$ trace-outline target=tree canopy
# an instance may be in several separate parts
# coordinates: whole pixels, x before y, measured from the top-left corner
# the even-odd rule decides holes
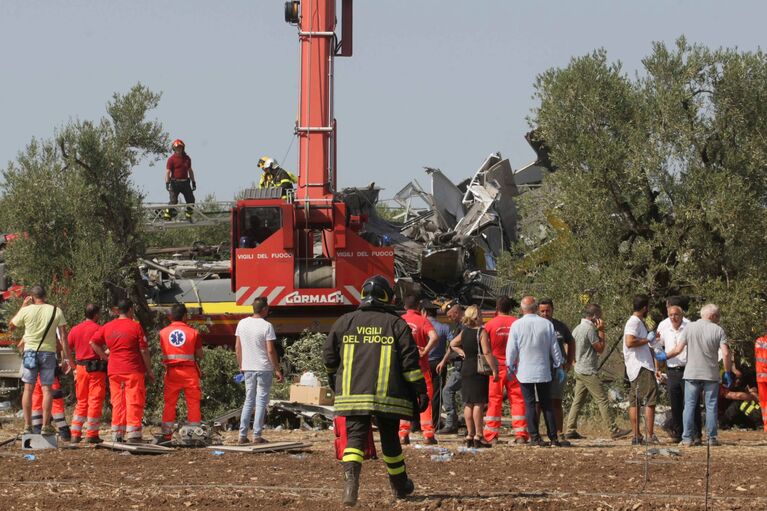
[[[77,318],[88,301],[111,307],[119,297],[126,296],[138,304],[137,313],[145,328],[151,324],[144,296],[143,284],[136,263],[144,248],[141,208],[142,196],[130,179],[133,168],[144,160],[156,161],[168,152],[168,137],[159,122],[146,117],[157,106],[161,96],[138,84],[125,94],[115,94],[106,107],[107,115],[98,121],[74,120],[67,123],[49,140],[33,140],[3,172],[2,195],[2,223],[5,229],[23,235],[9,246],[6,257],[12,274],[17,281],[47,285],[56,302]]]
[[[732,338],[750,342],[762,329],[767,308],[765,302],[767,203],[767,58],[763,52],[744,52],[733,49],[710,49],[679,39],[672,48],[656,42],[637,76],[627,76],[619,62],[610,62],[604,49],[573,59],[566,67],[547,70],[537,78],[535,96],[539,102],[529,120],[551,149],[551,157],[558,170],[546,178],[543,187],[523,198],[522,217],[548,219],[546,236],[523,232],[524,244],[518,255],[505,262],[517,280],[557,299],[574,317],[586,300],[601,302],[618,327],[629,313],[632,294],[648,293],[659,313],[667,296],[690,296],[693,311],[704,302],[716,302],[722,309],[724,326]]]

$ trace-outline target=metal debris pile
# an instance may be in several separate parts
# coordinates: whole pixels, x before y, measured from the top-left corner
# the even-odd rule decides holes
[[[367,218],[363,236],[373,243],[393,246],[395,250],[395,276],[401,292],[418,291],[428,297],[480,304],[501,294],[511,294],[511,284],[496,275],[496,267],[500,256],[517,240],[518,224],[516,198],[521,194],[540,185],[550,166],[546,147],[533,141],[531,132],[527,138],[539,157],[533,162],[515,171],[499,152],[489,155],[472,177],[455,184],[440,169],[424,167],[431,181],[431,192],[427,192],[415,179],[395,194],[389,205],[379,200],[379,190],[372,184],[366,188],[346,188],[339,194],[352,214]]]

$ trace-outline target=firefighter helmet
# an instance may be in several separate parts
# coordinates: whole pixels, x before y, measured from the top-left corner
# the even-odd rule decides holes
[[[367,279],[363,284],[361,290],[361,305],[377,304],[382,305],[387,305],[391,304],[394,298],[394,292],[388,279],[380,275],[376,275]]]
[[[180,139],[175,139],[172,143],[172,148],[174,149],[178,147],[185,148],[185,146],[184,142]]]
[[[264,156],[259,159],[258,163],[258,167],[262,169],[272,169],[278,166],[277,162],[273,159],[272,158],[267,156]]]

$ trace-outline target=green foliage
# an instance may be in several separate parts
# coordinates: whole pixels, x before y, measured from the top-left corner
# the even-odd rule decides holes
[[[107,116],[97,121],[70,121],[49,140],[33,140],[3,172],[1,219],[4,230],[25,234],[8,247],[6,257],[14,279],[27,284],[39,282],[49,287],[51,301],[62,307],[70,320],[79,317],[86,303],[92,301],[107,306],[113,304],[117,297],[127,295],[139,306],[137,312],[145,327],[153,323],[144,301],[143,287],[135,261],[143,252],[144,243],[142,227],[141,196],[131,181],[132,168],[144,160],[156,161],[167,152],[168,137],[159,122],[146,119],[147,114],[158,105],[160,96],[138,83],[126,95],[115,94],[107,106]]]
[[[676,295],[692,296],[691,313],[708,300],[719,304],[723,313],[722,323],[729,334],[747,348],[762,326],[767,309],[765,298],[767,205],[767,102],[767,56],[760,51],[752,53],[728,49],[711,50],[687,43],[682,37],[672,49],[658,42],[643,62],[645,72],[634,78],[627,77],[619,63],[609,63],[604,49],[572,60],[567,67],[545,71],[536,81],[536,96],[540,102],[530,120],[552,151],[552,161],[558,168],[537,191],[525,195],[521,205],[522,218],[546,217],[547,236],[541,239],[533,229],[523,233],[517,252],[527,254],[506,257],[502,267],[524,287],[556,299],[559,316],[574,324],[585,301],[601,302],[609,320],[608,339],[616,338],[630,312],[631,296],[642,291],[652,296],[655,316],[661,315],[665,297]]]
[[[307,371],[313,373],[321,381],[323,385],[327,385],[327,376],[322,357],[322,353],[323,345],[327,336],[322,333],[313,332],[305,330],[298,339],[285,349],[284,359],[291,369],[293,374],[300,375]]]
[[[202,377],[201,383],[203,398],[201,404],[201,408],[203,420],[209,420],[231,410],[242,406],[245,395],[245,387],[232,381],[233,376],[240,372],[235,352],[221,347],[209,348],[204,348],[205,355],[200,365]],[[152,348],[152,368],[157,377],[157,382],[148,386],[145,413],[145,420],[152,422],[160,422],[164,405],[163,390],[163,381],[165,369],[162,360],[157,336],[149,341]],[[186,403],[184,398],[179,399],[177,421],[182,422],[186,416]]]
[[[281,383],[275,381],[272,388],[272,398],[277,399],[288,399],[290,385],[294,377],[297,377],[308,371],[313,373],[323,385],[327,385],[328,379],[322,359],[322,348],[326,338],[325,334],[305,330],[298,339],[288,346],[282,359],[282,364],[285,371],[285,381]]]

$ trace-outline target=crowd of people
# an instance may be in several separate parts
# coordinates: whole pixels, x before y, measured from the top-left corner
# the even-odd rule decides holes
[[[405,314],[396,313],[393,288],[385,277],[375,276],[362,285],[360,308],[339,318],[328,333],[322,357],[335,395],[335,414],[344,418],[346,443],[341,454],[347,483],[343,503],[356,503],[362,461],[375,417],[394,496],[402,499],[414,490],[407,475],[401,446],[411,443],[411,432],[420,428],[425,445],[438,444],[438,436],[459,433],[457,395],[460,391],[467,448],[489,448],[499,442],[504,399],[508,399],[513,443],[561,447],[583,437],[578,430],[579,417],[589,396],[596,402],[602,422],[614,440],[632,434],[632,445],[660,443],[654,429],[660,383],[666,384],[671,411],[663,427],[673,441],[688,446],[703,444],[702,407],[705,411],[705,440],[709,446],[719,445],[718,427],[767,427],[767,335],[755,341],[755,375],[735,368],[717,305],[704,304],[696,321],[687,320],[680,300],[667,300],[667,317],[654,330],[647,327],[650,299],[644,295],[634,296],[632,313],[626,321],[621,342],[627,380],[630,430],[621,428],[600,375],[600,355],[606,350],[605,325],[600,304],[586,304],[580,322],[572,331],[554,316],[554,302],[524,295],[515,316],[511,297],[497,298],[495,316],[486,323],[478,307],[453,304],[445,310],[449,323],[438,322],[436,304],[410,295],[403,298]],[[54,423],[62,437],[99,444],[103,403],[108,390],[111,402],[113,440],[142,443],[147,380],[155,382],[146,335],[133,315],[133,303],[125,298],[117,302],[117,317],[101,325],[101,309],[95,304],[86,305],[84,320],[69,331],[62,309],[47,303],[44,288],[34,285],[9,326],[25,330],[18,347],[23,354],[23,410],[26,433],[55,434]],[[235,335],[235,352],[241,372],[235,380],[246,384],[238,444],[265,443],[263,433],[272,380],[283,380],[266,298],[255,299],[252,315],[239,321]],[[161,442],[173,438],[179,394],[185,393],[189,426],[200,425],[202,343],[196,330],[187,324],[187,309],[179,303],[171,311],[172,322],[159,333],[165,374]],[[58,376],[74,370],[77,402],[70,427],[66,423]],[[568,378],[574,378],[572,403],[566,416],[561,405]],[[542,438],[541,415],[549,441]],[[253,440],[247,434],[253,422]],[[640,419],[644,407],[644,428]]]
[[[67,323],[61,308],[46,302],[46,291],[40,286],[32,286],[19,311],[10,322],[10,329],[23,328],[24,332],[18,347],[23,356],[22,381],[24,385],[22,404],[25,425],[23,433],[51,435],[58,433],[61,438],[73,442],[102,443],[100,432],[103,406],[108,390],[110,397],[112,438],[115,442],[142,443],[147,380],[153,383],[156,379],[151,363],[149,346],[143,329],[135,319],[133,303],[127,299],[119,300],[116,307],[117,317],[101,325],[101,307],[89,303],[85,309],[85,319],[67,332]],[[178,400],[183,391],[187,407],[186,426],[198,426],[202,423],[201,404],[202,397],[200,363],[204,355],[199,332],[187,323],[187,309],[182,303],[172,306],[170,324],[158,332],[164,367],[163,392],[164,403],[160,434],[154,440],[160,443],[171,441],[175,427]],[[249,444],[248,431],[254,417],[254,443],[263,443],[262,433],[273,375],[282,380],[274,344],[276,337],[272,325],[264,319],[268,313],[266,298],[259,298],[254,303],[252,315],[241,320],[236,330],[236,353],[241,372],[238,379],[245,384],[246,394],[238,443]],[[70,426],[66,423],[59,376],[74,371],[76,402]]]
[[[433,303],[409,295],[404,298],[405,313],[399,322],[392,304],[393,291],[386,278],[376,277],[365,281],[360,309],[339,318],[327,337],[323,356],[331,385],[336,393],[336,413],[346,418],[348,442],[342,454],[345,485],[342,503],[350,507],[357,503],[362,459],[374,417],[379,429],[384,459],[394,497],[405,498],[415,487],[407,476],[402,446],[409,443],[415,417],[420,419],[425,444],[438,444],[437,436],[459,432],[459,418],[455,405],[456,393],[461,392],[466,433],[465,445],[474,448],[489,448],[498,442],[504,396],[508,399],[514,443],[541,446],[567,446],[570,440],[584,438],[578,431],[578,418],[589,395],[594,399],[603,423],[614,440],[632,434],[632,445],[660,444],[654,429],[660,382],[667,382],[672,414],[664,425],[672,440],[686,446],[702,444],[700,402],[705,403],[707,445],[718,446],[718,425],[756,425],[767,396],[755,388],[737,389],[746,376],[733,367],[727,337],[720,325],[720,309],[714,304],[703,305],[698,321],[688,321],[680,304],[672,299],[667,302],[667,318],[652,332],[647,325],[650,300],[646,295],[634,296],[632,313],[623,326],[622,348],[625,362],[631,429],[621,429],[608,399],[607,389],[600,377],[600,355],[606,349],[605,326],[600,305],[592,302],[584,307],[581,320],[573,331],[554,317],[554,302],[529,296],[521,297],[519,317],[512,314],[512,299],[504,296],[497,299],[495,317],[485,324],[478,307],[454,305],[445,311],[454,328],[446,328],[437,321]],[[756,340],[757,379],[763,391],[767,385],[767,335]],[[569,370],[575,380],[573,402],[564,423],[562,400]],[[539,416],[543,415],[548,441],[542,440]],[[446,421],[440,425],[440,402],[446,413]],[[395,441],[395,419],[399,419],[399,442]],[[644,407],[644,429],[639,422]],[[661,372],[665,362],[668,374]]]

